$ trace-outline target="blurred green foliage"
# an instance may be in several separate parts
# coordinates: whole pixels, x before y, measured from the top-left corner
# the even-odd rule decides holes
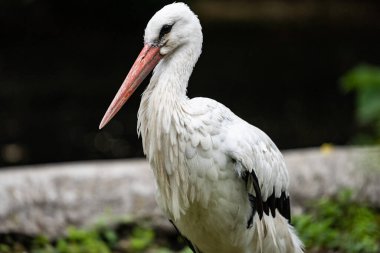
[[[324,198],[312,205],[306,213],[302,215],[294,217],[294,224],[308,251],[322,252],[326,251],[354,253],[375,253],[380,251],[380,215],[370,208],[353,202],[352,199],[352,194],[350,190],[345,190],[339,193],[337,197],[332,199]]]
[[[131,249],[137,252],[139,252],[147,248],[152,242],[154,238],[154,231],[149,229],[145,229],[138,227],[137,227],[133,230],[131,239],[130,241]]]
[[[114,227],[109,227],[101,224],[91,229],[81,229],[73,227],[68,228],[66,236],[53,241],[44,236],[39,235],[31,239],[15,240],[10,239],[5,243],[0,243],[0,253],[112,253],[140,253],[144,252],[167,253],[171,253],[175,252],[182,253],[191,253],[191,250],[175,237],[175,243],[171,242],[172,238],[166,237],[163,241],[158,232],[146,226],[138,225],[134,223],[120,224],[123,229],[118,229]]]
[[[67,234],[68,234],[67,238],[62,239],[58,240],[56,247],[57,252],[62,253],[91,253],[89,252],[98,253],[109,253],[111,252],[105,241],[101,240],[100,235],[97,231],[93,230],[88,230],[72,228],[69,228]],[[33,252],[36,253],[41,253],[39,252]]]
[[[356,94],[356,118],[358,122],[362,127],[366,127],[367,131],[359,133],[354,139],[354,143],[361,144],[380,144],[380,67],[370,65],[362,64],[349,71],[341,79],[342,86],[346,92],[354,91]]]

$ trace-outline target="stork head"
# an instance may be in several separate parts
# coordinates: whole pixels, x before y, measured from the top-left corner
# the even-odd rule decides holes
[[[141,83],[160,61],[173,54],[182,47],[186,45],[192,45],[199,56],[201,50],[202,38],[201,26],[197,17],[185,3],[174,3],[165,6],[154,15],[148,23],[145,30],[144,41],[144,46],[108,109],[101,122],[99,128],[102,128],[111,120]]]
[[[160,48],[160,54],[163,56],[173,52],[182,45],[193,42],[195,43],[199,42],[202,43],[201,25],[197,17],[189,8],[185,3],[173,3],[164,7],[154,15],[148,23],[145,30],[144,43],[155,46]]]

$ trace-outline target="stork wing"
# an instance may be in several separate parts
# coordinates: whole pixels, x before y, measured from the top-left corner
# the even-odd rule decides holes
[[[227,153],[235,163],[235,168],[238,173],[245,182],[247,186],[247,192],[252,208],[252,213],[248,221],[247,227],[251,227],[255,213],[257,212],[260,218],[265,214],[275,216],[277,211],[290,222],[290,207],[288,189],[289,182],[287,169],[282,155],[271,139],[261,130],[251,125],[234,115],[229,125],[226,130],[226,141]]]
[[[252,226],[253,217],[257,212],[260,218],[265,214],[275,216],[277,211],[290,222],[290,210],[288,188],[289,182],[287,169],[282,155],[271,139],[262,131],[246,122],[234,114],[225,106],[211,99],[201,98],[195,98],[191,100],[191,113],[193,122],[196,117],[201,120],[207,128],[207,133],[215,133],[216,135],[211,137],[213,141],[227,157],[234,162],[234,167],[238,175],[245,181],[247,188],[247,198],[249,198],[252,208],[252,213],[247,225],[248,227]],[[191,123],[196,126],[196,122]]]

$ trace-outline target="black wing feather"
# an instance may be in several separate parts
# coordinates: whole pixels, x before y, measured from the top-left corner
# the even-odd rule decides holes
[[[276,201],[275,195],[273,193],[267,200],[266,202],[269,208],[270,208],[271,214],[274,218],[275,217]],[[274,193],[274,188],[273,191]]]
[[[253,194],[248,193],[248,196],[252,210],[247,222],[247,228],[253,227],[252,226],[253,222],[253,218],[257,211],[260,219],[262,219],[264,211],[264,205],[263,207],[264,202],[263,202],[258,180],[256,174],[252,172],[253,173],[247,173],[247,172],[242,175],[242,177],[246,184],[252,181],[254,190],[255,190],[256,196],[251,195]],[[252,178],[251,179],[251,180],[248,179]]]
[[[260,220],[262,219],[264,213],[269,216],[275,217],[276,213],[275,210],[277,209],[281,215],[287,219],[289,223],[291,222],[290,201],[289,196],[287,196],[285,192],[282,192],[280,197],[278,198],[275,197],[275,189],[273,189],[273,193],[268,197],[266,201],[263,201],[259,184],[256,174],[252,171],[253,172],[246,172],[241,176],[247,185],[248,182],[252,182],[254,190],[255,190],[256,196],[251,195],[253,194],[248,193],[248,197],[251,205],[252,211],[248,219],[247,224],[247,228],[253,227],[252,226],[254,214],[258,213]],[[249,180],[250,177],[253,180]]]

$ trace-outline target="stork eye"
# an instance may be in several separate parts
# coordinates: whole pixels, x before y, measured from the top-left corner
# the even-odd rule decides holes
[[[173,25],[172,25],[167,24],[163,25],[160,31],[159,38],[161,39],[163,36],[171,31]]]

